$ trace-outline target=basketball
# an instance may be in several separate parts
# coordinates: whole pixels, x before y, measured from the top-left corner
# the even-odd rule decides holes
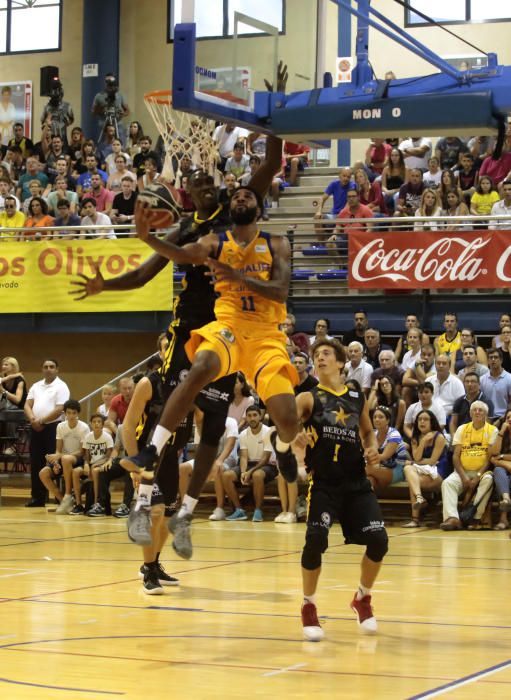
[[[179,220],[181,212],[181,204],[179,194],[171,185],[167,185],[160,182],[155,182],[148,185],[138,196],[138,200],[147,203],[151,212],[151,217],[154,228],[167,228],[171,226]]]

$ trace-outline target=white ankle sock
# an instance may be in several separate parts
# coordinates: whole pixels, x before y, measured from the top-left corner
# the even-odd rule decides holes
[[[139,510],[143,507],[149,507],[151,503],[151,497],[153,488],[153,484],[141,484],[138,489],[138,494],[135,507],[135,511]]]
[[[306,595],[304,593],[304,597],[303,600],[304,604],[309,603],[316,604],[316,594]]]
[[[356,595],[356,599],[359,600],[368,595],[371,595],[371,588],[368,588],[364,587],[360,582]]]
[[[178,518],[181,518],[188,514],[192,514],[198,502],[198,499],[195,499],[187,495],[184,495],[183,502],[180,509],[178,513]]]
[[[172,434],[173,433],[161,425],[157,425],[155,429],[150,443],[156,447],[157,454],[160,455],[164,447],[168,441]]]
[[[285,453],[289,449],[290,443],[283,442],[277,434],[276,443],[276,447],[279,452]]]

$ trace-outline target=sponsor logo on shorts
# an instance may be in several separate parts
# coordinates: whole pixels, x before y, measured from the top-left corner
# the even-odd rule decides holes
[[[376,531],[384,529],[384,521],[370,521],[369,524],[362,528],[362,532],[367,532]]]
[[[235,338],[232,332],[228,329],[223,329],[219,331],[219,335],[225,340],[230,343],[234,343],[235,339]]]
[[[190,370],[185,369],[183,370],[181,370],[179,374],[179,382],[181,382],[185,380],[188,375],[189,371]]]
[[[206,387],[199,392],[205,398],[212,401],[217,402],[230,402],[230,394],[227,392],[223,392],[213,387]]]
[[[331,523],[331,517],[329,513],[324,511],[321,515],[321,524],[326,527],[330,527]]]

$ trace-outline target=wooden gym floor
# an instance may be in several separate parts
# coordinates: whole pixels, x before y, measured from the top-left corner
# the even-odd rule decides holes
[[[168,571],[181,578],[180,588],[167,588],[164,596],[145,596],[137,578],[141,551],[127,540],[125,521],[54,515],[42,509],[25,510],[21,500],[5,499],[0,512],[0,698],[68,699],[178,697],[185,699],[258,697],[263,698],[389,699],[448,697],[454,700],[511,698],[511,605],[509,601],[511,543],[506,532],[443,533],[436,529],[410,531],[390,526],[390,550],[373,595],[379,630],[377,637],[360,636],[349,606],[358,578],[362,548],[344,545],[338,527],[333,529],[320,583],[318,609],[327,635],[322,643],[303,642],[299,611],[301,600],[300,558],[305,525],[277,525],[272,522],[210,523],[202,510],[193,524],[194,558],[187,562],[177,558],[168,542],[162,557]]]

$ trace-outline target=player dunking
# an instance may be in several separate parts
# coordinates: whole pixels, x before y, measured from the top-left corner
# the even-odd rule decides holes
[[[213,233],[183,247],[150,236],[150,215],[144,203],[138,203],[136,210],[137,234],[159,253],[181,264],[208,265],[215,276],[215,289],[219,296],[215,304],[216,320],[192,332],[185,349],[193,361],[189,374],[174,391],[166,405],[149,445],[135,457],[127,460],[144,471],[138,498],[147,499],[151,490],[158,457],[170,434],[192,407],[194,398],[207,383],[237,371],[243,371],[265,404],[277,430],[273,443],[281,471],[289,481],[295,481],[297,473],[296,464],[289,445],[299,430],[293,388],[298,379],[296,370],[289,360],[285,347],[285,335],[277,328],[285,317],[290,274],[290,247],[286,238],[260,232],[256,223],[262,212],[261,196],[248,187],[240,187],[230,199],[230,212],[234,227],[224,234]],[[186,528],[188,537],[190,517],[172,517],[170,525],[177,541],[180,537],[180,531]],[[130,515],[131,524],[136,528],[138,515],[143,509],[139,508]]]
[[[309,503],[305,544],[302,555],[303,600],[302,621],[305,639],[319,642],[325,635],[319,623],[316,606],[316,590],[321,568],[322,555],[328,547],[328,533],[335,519],[339,520],[347,543],[366,545],[366,551],[362,559],[360,585],[350,606],[357,616],[361,630],[367,633],[376,633],[377,625],[371,606],[371,590],[388,548],[388,540],[378,502],[365,473],[365,461],[371,463],[377,459],[377,446],[363,393],[349,389],[344,384],[345,350],[336,340],[320,340],[313,345],[311,352],[319,385],[297,396],[298,413],[305,430],[297,437],[296,444],[306,448],[305,462],[309,473]]]

